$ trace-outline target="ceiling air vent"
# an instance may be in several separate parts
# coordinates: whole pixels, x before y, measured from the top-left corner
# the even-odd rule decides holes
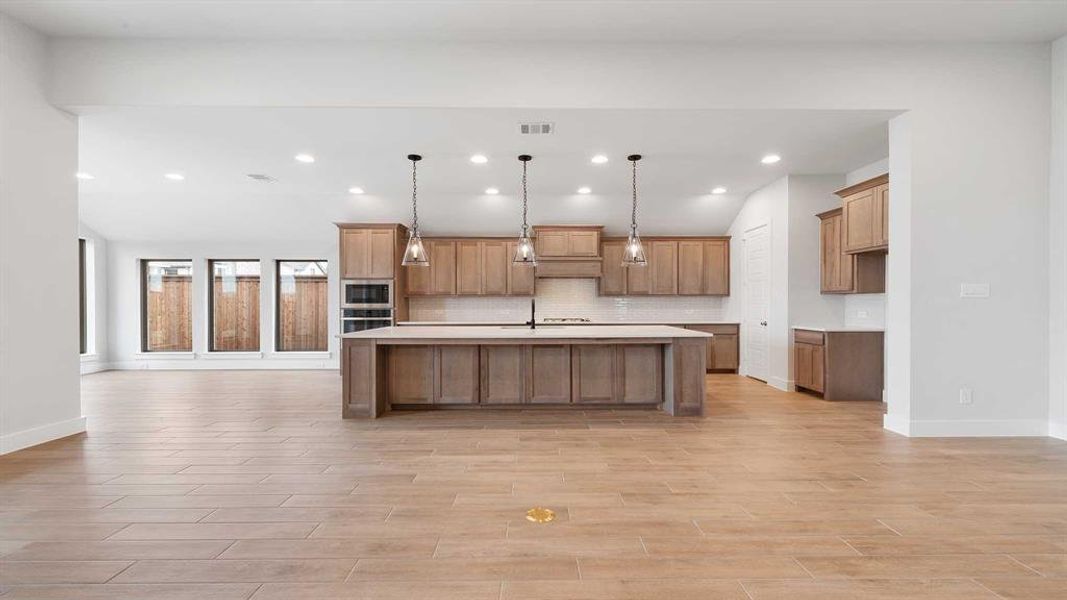
[[[532,135],[553,134],[555,129],[554,123],[548,122],[527,122],[519,124],[519,130],[521,135]]]
[[[277,181],[276,179],[268,175],[264,174],[257,174],[253,173],[245,175],[249,178],[254,180],[268,183]]]

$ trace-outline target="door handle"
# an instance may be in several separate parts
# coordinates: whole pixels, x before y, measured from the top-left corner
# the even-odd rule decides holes
[[[767,321],[761,321],[760,324],[762,326],[767,326]]]

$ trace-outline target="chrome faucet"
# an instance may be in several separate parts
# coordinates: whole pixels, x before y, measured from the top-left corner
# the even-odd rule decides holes
[[[535,304],[535,299],[531,297],[531,317],[529,321],[524,324],[529,325],[531,330],[536,329]]]

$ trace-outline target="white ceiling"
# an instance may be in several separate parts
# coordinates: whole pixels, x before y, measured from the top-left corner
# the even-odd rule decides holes
[[[410,165],[404,156],[414,152],[426,156],[419,166],[420,220],[426,234],[510,234],[520,226],[520,167],[516,155],[530,153],[530,222],[605,224],[611,233],[625,232],[630,212],[630,171],[624,156],[636,152],[646,156],[639,165],[640,221],[645,233],[723,234],[736,215],[746,194],[786,174],[843,173],[888,155],[886,121],[896,113],[889,111],[727,111],[289,108],[121,108],[79,115],[80,169],[96,177],[79,183],[81,219],[107,238],[121,240],[266,240],[279,235],[293,240],[321,240],[333,234],[332,221],[410,221]],[[545,136],[519,136],[520,121],[552,121],[558,132]],[[248,180],[247,173],[265,173],[278,179],[274,184]],[[777,165],[762,165],[759,158],[772,151],[784,157]],[[316,163],[308,165],[292,160],[301,151],[315,155]],[[476,152],[489,156],[489,163],[475,166],[468,158]],[[592,165],[590,157],[601,152],[611,158],[606,165]],[[187,180],[177,183],[163,178],[167,172],[182,172]],[[714,186],[728,187],[727,195],[708,194]],[[497,197],[483,194],[490,185],[501,190]],[[348,194],[350,186],[364,187],[364,195]],[[580,185],[592,187],[591,195],[576,194]]]
[[[476,0],[1,0],[0,9],[51,35],[89,37],[234,39],[326,39],[500,41],[522,40],[731,42],[860,41],[866,42],[1047,41],[1067,33],[1067,1],[1055,0]]]

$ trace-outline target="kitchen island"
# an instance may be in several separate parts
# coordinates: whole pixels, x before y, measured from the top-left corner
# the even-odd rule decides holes
[[[461,408],[532,408],[538,406],[583,409],[599,407],[660,409],[675,416],[702,415],[705,396],[705,373],[707,340],[712,334],[667,326],[595,325],[576,326],[538,325],[535,330],[525,326],[421,326],[388,327],[342,335],[343,418],[376,418],[391,410]]]

